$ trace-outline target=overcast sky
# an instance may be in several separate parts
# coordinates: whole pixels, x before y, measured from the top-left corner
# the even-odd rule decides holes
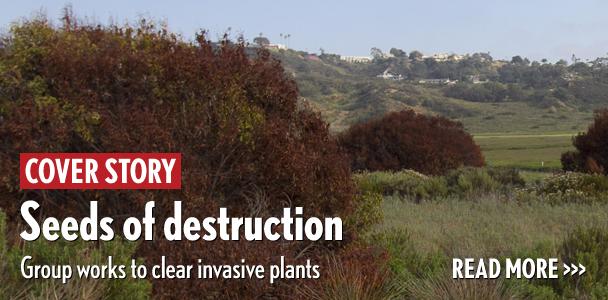
[[[101,1],[72,1],[73,10],[80,17],[88,17],[105,24],[111,19],[119,21],[130,20],[143,16],[166,20],[172,30],[191,38],[196,31],[202,28],[210,31],[211,37],[215,38],[230,28],[233,34],[243,34],[249,41],[263,32],[272,42],[288,44],[279,34],[290,34],[289,47],[317,53],[321,47],[327,52],[349,55],[369,55],[370,47],[379,47],[387,52],[392,46],[408,51],[419,50],[426,54],[449,52],[459,53],[490,52],[494,58],[509,58],[515,55],[521,55],[537,60],[544,58],[554,61],[563,58],[569,61],[572,54],[585,60],[607,55],[608,49],[608,0],[578,0],[574,1],[552,0],[509,0],[492,2],[479,0],[459,1],[455,0],[413,1],[323,1],[319,0],[299,1],[260,0],[254,1],[179,1],[105,0]],[[0,25],[4,30],[13,22],[42,9],[52,19],[58,18],[67,1],[33,1],[27,0],[11,1],[1,0]]]

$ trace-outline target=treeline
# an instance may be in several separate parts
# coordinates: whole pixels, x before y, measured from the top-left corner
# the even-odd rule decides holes
[[[461,57],[449,56],[440,60],[430,57],[424,57],[418,50],[408,54],[400,49],[391,49],[391,55],[383,54],[376,49],[372,63],[348,63],[340,60],[340,55],[324,53],[318,57],[322,62],[345,69],[350,77],[333,69],[328,69],[335,75],[351,80],[362,77],[372,78],[386,71],[403,76],[407,82],[417,83],[421,79],[435,79],[444,78],[459,82],[456,86],[450,86],[442,88],[445,96],[477,102],[521,101],[544,107],[567,104],[589,108],[597,108],[599,104],[605,103],[605,96],[608,92],[608,58],[598,58],[594,61],[569,64],[563,60],[553,63],[546,61],[531,61],[516,55],[509,61],[495,60],[487,53],[477,53]],[[299,84],[311,81],[326,86],[322,91],[326,96],[332,88],[331,81],[323,80],[313,73],[318,69],[305,60],[296,63],[292,57],[288,64],[297,63],[296,73],[304,76],[308,75],[307,79],[298,78]],[[289,57],[279,55],[281,61]],[[304,52],[300,52],[301,55],[309,55]]]

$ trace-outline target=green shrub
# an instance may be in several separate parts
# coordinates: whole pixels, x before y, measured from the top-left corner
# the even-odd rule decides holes
[[[556,299],[560,298],[571,299],[608,299],[608,228],[593,227],[591,228],[578,228],[572,231],[558,248],[560,263],[582,265],[586,268],[586,272],[580,276],[561,276],[556,280],[513,280],[512,285],[517,287],[527,299]],[[519,257],[545,257],[554,256],[543,251],[525,255],[518,254]]]
[[[486,168],[488,174],[496,181],[503,186],[512,187],[521,187],[525,186],[526,182],[525,180],[517,169],[509,168]]]
[[[541,285],[537,285],[530,282],[525,281],[524,283],[523,281],[519,284],[514,286],[517,291],[518,291],[522,298],[526,299],[545,300],[549,300],[560,299],[560,297],[556,294],[552,288],[547,286]]]
[[[122,241],[118,239],[95,246],[83,241],[68,242],[63,240],[49,242],[42,239],[32,242],[25,243],[21,246],[8,247],[5,229],[5,216],[0,210],[0,299],[16,298],[55,299],[148,299],[151,292],[151,284],[145,280],[137,280],[130,278],[128,268],[126,279],[79,279],[74,266],[72,279],[65,284],[53,279],[24,279],[21,274],[20,265],[22,258],[27,255],[32,256],[30,264],[63,265],[98,265],[107,264],[107,256],[112,256],[114,264],[130,265],[131,257],[135,252],[136,244]]]
[[[600,175],[566,172],[549,177],[540,183],[531,187],[517,191],[517,199],[522,202],[537,201],[543,201],[551,204],[572,203],[578,203],[589,204],[599,202],[604,203],[608,201],[608,177]]]
[[[457,170],[453,170],[442,176],[427,176],[412,170],[405,170],[397,172],[368,172],[358,173],[354,177],[359,187],[363,190],[376,192],[386,196],[398,196],[402,198],[419,202],[423,200],[433,200],[445,198],[466,198],[493,193],[508,193],[512,187],[524,186],[525,182],[516,170],[506,169],[462,168]]]
[[[346,220],[347,225],[352,228],[359,234],[365,234],[375,225],[382,221],[383,217],[382,203],[383,199],[381,194],[372,190],[362,190],[359,195],[357,195],[355,199],[356,209]]]
[[[398,229],[392,229],[371,235],[368,242],[387,250],[389,254],[389,266],[392,272],[399,282],[404,283],[417,278],[422,278],[431,276],[435,276],[440,273],[447,267],[448,259],[445,255],[439,252],[433,253],[421,253],[412,243],[410,235],[407,231]]]
[[[504,282],[506,284],[518,291],[520,296],[525,299],[535,299],[548,300],[559,299],[558,294],[553,290],[552,283],[553,279],[533,279],[529,280],[524,278],[520,279],[513,278]],[[548,241],[537,243],[534,247],[515,250],[505,257],[501,257],[502,264],[501,268],[505,269],[504,258],[508,257],[515,258],[540,258],[555,257],[556,247],[554,243]]]
[[[590,228],[584,229],[578,228],[569,235],[562,244],[560,251],[561,262],[565,263],[582,264],[586,269],[586,273],[581,276],[563,277],[555,284],[555,288],[563,295],[570,298],[590,297],[596,299],[608,299],[608,228]]]
[[[464,168],[449,172],[446,177],[450,191],[450,195],[456,195],[459,197],[469,197],[486,194],[496,191],[500,186],[498,182],[492,178],[486,170],[470,168]]]
[[[417,200],[426,199],[431,199],[446,196],[448,191],[445,181],[442,177],[435,177],[427,176],[412,170],[402,170],[404,171],[394,172],[389,171],[383,172],[365,172],[356,174],[354,178],[358,185],[362,190],[373,191],[386,196],[398,196]]]

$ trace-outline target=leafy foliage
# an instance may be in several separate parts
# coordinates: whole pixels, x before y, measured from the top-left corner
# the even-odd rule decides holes
[[[608,230],[604,227],[591,227],[587,228],[579,227],[570,232],[568,236],[563,240],[558,250],[561,263],[567,264],[584,265],[586,270],[583,276],[561,277],[557,280],[546,280],[532,281],[524,287],[530,297],[537,297],[543,299],[605,299],[608,295]]]
[[[202,32],[193,42],[186,42],[162,26],[143,20],[133,26],[84,24],[67,13],[60,27],[53,26],[44,17],[15,24],[3,39],[0,54],[0,186],[0,205],[16,224],[20,199],[34,199],[46,208],[45,213],[56,217],[88,215],[88,201],[100,199],[100,214],[114,216],[118,227],[125,216],[142,216],[144,202],[156,201],[156,218],[160,221],[171,213],[173,200],[184,200],[184,210],[193,216],[216,215],[220,206],[227,207],[234,217],[280,215],[284,206],[303,206],[306,215],[347,217],[354,209],[355,188],[351,180],[348,162],[329,133],[327,124],[315,113],[298,105],[297,85],[285,75],[280,63],[262,49],[252,57],[246,53],[244,45],[224,40],[218,44],[210,42]],[[23,152],[182,152],[182,191],[22,191],[18,189],[19,155]],[[336,243],[311,246],[303,242],[285,243],[205,242],[167,242],[142,243],[137,252],[150,264],[157,263],[162,255],[171,254],[171,263],[192,261],[199,258],[210,264],[236,262],[245,256],[250,263],[266,264],[284,254],[290,262],[303,255],[315,257],[342,246]],[[154,284],[154,295],[189,298],[202,295],[227,298],[281,294],[280,287],[288,289],[288,285],[269,285],[263,280],[246,282],[210,280],[175,281],[157,280]],[[346,244],[355,234],[350,228],[346,228]]]
[[[560,251],[561,259],[564,263],[583,264],[586,268],[586,272],[585,276],[578,276],[564,280],[560,280],[558,288],[562,294],[571,297],[580,298],[584,295],[591,296],[595,299],[603,299],[608,297],[608,230],[600,228],[596,228],[582,229],[580,228],[573,231],[563,243]]]
[[[539,184],[527,188],[519,191],[517,195],[519,200],[523,202],[538,201],[554,204],[573,203],[583,203],[587,204],[594,203],[606,203],[608,199],[608,179],[606,176],[580,173],[567,172],[562,174],[557,174],[549,177]]]
[[[514,188],[522,187],[526,184],[516,170],[508,169],[484,168],[463,168],[450,171],[445,175],[439,176],[427,176],[411,170],[405,170],[397,172],[388,171],[368,172],[359,173],[354,175],[355,180],[361,190],[370,192],[379,193],[385,196],[396,196],[402,199],[418,202],[430,200],[438,200],[447,198],[464,199],[472,199],[491,194],[507,194]]]
[[[596,112],[594,123],[591,125],[586,133],[581,133],[574,138],[573,143],[577,150],[576,152],[567,152],[562,155],[562,164],[565,171],[583,171],[608,175],[608,109],[604,109]]]
[[[351,157],[353,170],[392,170],[411,169],[426,174],[441,174],[453,169],[463,166],[481,166],[485,163],[480,148],[475,143],[470,135],[465,132],[461,124],[441,117],[418,114],[411,110],[389,113],[385,117],[354,125],[340,136],[340,144]]]
[[[412,243],[410,234],[406,230],[398,229],[391,229],[374,234],[369,239],[370,244],[381,246],[387,250],[389,255],[389,266],[397,280],[403,283],[416,279],[440,275],[448,265],[448,257],[441,253],[420,253]]]
[[[107,263],[106,256],[112,256],[114,264],[130,265],[132,256],[135,252],[136,244],[119,240],[115,240],[98,246],[87,244],[81,241],[77,242],[68,242],[64,241],[50,242],[39,240],[19,246],[9,247],[6,235],[6,226],[5,214],[0,211],[0,298],[39,299],[59,298],[66,299],[149,299],[151,291],[151,284],[145,280],[127,279],[94,279],[78,278],[74,275],[66,284],[54,279],[45,279],[29,280],[22,277],[20,267],[21,259],[26,255],[33,256],[29,264],[48,265],[72,265],[73,272],[77,273],[75,265],[100,265]]]

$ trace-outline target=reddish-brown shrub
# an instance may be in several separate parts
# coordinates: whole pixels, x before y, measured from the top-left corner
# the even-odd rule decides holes
[[[13,26],[0,45],[0,206],[14,220],[18,220],[18,207],[23,199],[37,200],[44,208],[45,215],[62,216],[88,214],[88,201],[99,200],[101,213],[119,218],[142,215],[144,202],[156,201],[157,224],[172,211],[173,200],[183,200],[185,215],[201,217],[216,215],[220,206],[227,207],[233,216],[258,215],[279,215],[285,206],[304,206],[305,215],[346,217],[352,210],[354,189],[347,160],[329,133],[327,124],[315,113],[297,107],[297,91],[295,83],[286,77],[280,64],[262,50],[253,58],[248,57],[242,44],[233,45],[227,41],[214,45],[200,33],[193,44],[144,20],[134,27],[78,24],[72,16],[66,14],[62,27],[51,26],[46,19],[36,19]],[[20,152],[182,152],[182,189],[178,191],[22,191],[18,189],[19,157]],[[305,249],[315,249],[308,256],[319,256],[332,244],[309,248],[307,243],[190,242],[170,243],[162,240],[141,244],[139,252],[149,263],[157,262],[161,255],[168,255],[172,262],[191,263],[200,258],[205,263],[238,263],[244,257],[250,264],[276,261],[281,254],[293,261]],[[226,280],[157,280],[154,285],[154,292],[161,297],[174,298],[212,295],[227,298],[253,298],[280,293],[276,287],[262,282]]]
[[[576,149],[574,152],[570,151],[562,154],[562,166],[565,171],[580,171],[603,174],[608,174],[608,109],[596,110],[594,122],[589,128],[586,133],[581,133],[573,138],[573,144]]]
[[[298,288],[297,292],[297,296],[303,299],[323,300],[326,299],[359,299],[364,300],[387,299],[399,299],[403,297],[403,289],[396,285],[392,278],[388,263],[389,257],[386,251],[383,249],[372,247],[349,247],[341,251],[338,256],[333,256],[328,258],[322,268],[322,275],[318,280],[309,282]]]
[[[427,174],[441,174],[449,170],[464,166],[483,166],[484,160],[479,147],[473,140],[472,136],[465,132],[461,124],[439,116],[429,116],[418,114],[411,110],[390,113],[381,118],[354,125],[340,136],[340,144],[351,157],[353,170],[389,170],[412,169]]]

